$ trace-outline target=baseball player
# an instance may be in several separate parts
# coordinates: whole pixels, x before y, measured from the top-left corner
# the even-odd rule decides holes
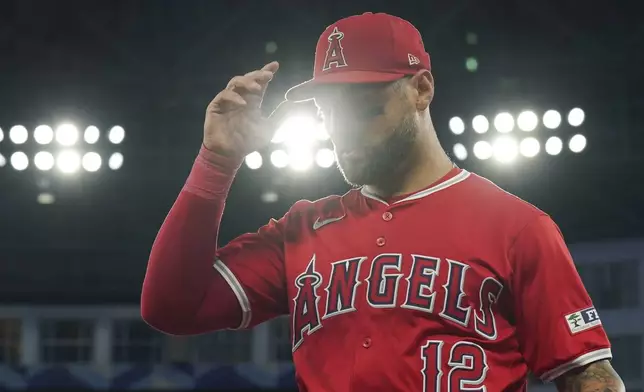
[[[435,93],[429,58],[418,31],[409,22],[387,14],[367,13],[339,20],[324,31],[317,44],[313,78],[287,91],[287,101],[314,100],[325,120],[343,177],[354,188],[343,195],[295,203],[284,216],[217,249],[220,219],[231,183],[246,154],[267,146],[274,124],[260,115],[261,98],[279,66],[275,61],[255,71],[233,78],[207,107],[203,144],[188,179],[163,224],[152,249],[142,294],[142,317],[154,328],[173,335],[199,334],[226,328],[247,329],[281,315],[290,315],[293,359],[300,391],[429,391],[526,391],[529,371],[546,381],[554,381],[560,391],[624,391],[624,385],[610,364],[611,348],[599,317],[580,279],[560,232],[548,215],[483,178],[455,166],[440,146],[428,109]]]

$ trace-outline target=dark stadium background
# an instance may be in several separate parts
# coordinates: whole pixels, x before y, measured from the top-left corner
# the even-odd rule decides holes
[[[0,150],[7,158],[15,148],[6,135],[11,126],[22,123],[30,132],[39,124],[54,124],[72,119],[80,129],[93,124],[103,131],[116,124],[125,127],[125,141],[117,147],[101,141],[96,148],[102,156],[118,150],[124,157],[123,168],[68,176],[40,172],[31,166],[23,172],[0,166],[0,300],[3,306],[137,306],[149,250],[160,225],[183,184],[200,145],[205,106],[232,76],[250,71],[273,59],[281,62],[281,68],[269,91],[265,106],[268,112],[280,102],[287,88],[310,77],[316,40],[324,28],[338,18],[368,11],[384,11],[406,18],[419,27],[431,56],[437,91],[431,110],[441,141],[448,152],[458,140],[470,148],[477,136],[467,131],[460,137],[451,133],[447,124],[453,115],[469,121],[474,114],[529,108],[536,110],[582,108],[587,118],[578,130],[588,138],[587,148],[579,155],[564,151],[560,156],[544,155],[504,166],[470,157],[458,165],[487,177],[554,216],[570,244],[643,238],[644,136],[644,27],[638,2],[526,1],[346,1],[244,0],[68,1],[0,0],[0,127],[6,132]],[[266,164],[259,170],[242,169],[229,197],[219,242],[223,243],[244,232],[255,230],[270,218],[281,216],[293,202],[348,190],[336,169],[314,169],[302,176]],[[45,190],[56,196],[55,204],[37,204],[37,196]],[[464,66],[467,58],[476,57],[479,68],[473,73]],[[272,204],[261,201],[265,192],[275,192],[279,199]],[[37,147],[29,141],[22,150],[33,155]],[[55,387],[44,379],[33,388]],[[572,131],[564,125],[557,133],[570,136]],[[477,36],[476,44],[467,43],[468,34]],[[5,359],[7,366],[21,366]]]

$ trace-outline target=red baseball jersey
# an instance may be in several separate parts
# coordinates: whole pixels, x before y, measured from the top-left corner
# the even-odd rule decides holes
[[[215,267],[232,287],[244,313],[240,328],[249,328],[280,315],[290,314],[293,356],[299,388],[303,391],[524,391],[529,370],[547,382],[578,366],[611,357],[610,344],[557,226],[546,214],[481,177],[457,168],[425,190],[393,200],[383,200],[362,189],[312,202],[300,200],[283,218],[271,221],[256,233],[243,235],[218,251]]]

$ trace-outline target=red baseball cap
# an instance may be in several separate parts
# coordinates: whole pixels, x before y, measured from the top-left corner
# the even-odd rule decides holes
[[[419,70],[430,70],[430,57],[426,51],[419,31],[409,21],[384,13],[366,13],[352,16],[340,20],[325,29],[317,42],[313,78],[288,90],[285,98],[290,101],[305,101],[313,98],[315,90],[321,86],[348,83],[373,83],[394,81],[405,76],[414,74]]]

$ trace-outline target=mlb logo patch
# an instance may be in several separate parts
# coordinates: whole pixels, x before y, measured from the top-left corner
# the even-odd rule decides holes
[[[601,325],[601,321],[599,317],[598,313],[594,307],[591,307],[586,309],[569,314],[564,317],[572,334],[575,334],[581,332],[599,325]]]

